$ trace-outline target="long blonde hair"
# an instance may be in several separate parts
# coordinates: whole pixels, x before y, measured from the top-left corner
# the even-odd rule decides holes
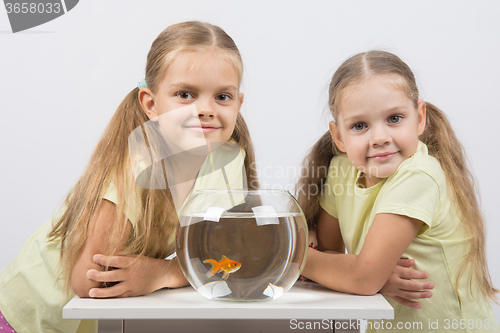
[[[157,258],[164,258],[173,252],[175,244],[171,242],[171,236],[175,233],[178,223],[175,206],[169,189],[142,189],[135,184],[129,162],[128,139],[133,130],[149,121],[138,100],[139,88],[134,88],[125,98],[117,109],[96,147],[84,172],[65,200],[66,210],[57,222],[48,236],[50,240],[61,239],[61,273],[67,293],[70,289],[71,272],[74,264],[81,252],[90,233],[90,223],[98,211],[105,191],[111,184],[116,187],[117,198],[116,215],[109,218],[112,225],[111,231],[107,236],[108,240],[104,254],[113,255],[125,253],[137,253]],[[149,88],[155,93],[169,65],[182,53],[207,48],[219,50],[234,65],[241,81],[243,70],[241,55],[232,38],[219,27],[206,23],[191,21],[173,25],[164,30],[153,42],[147,57],[145,78]],[[231,138],[246,152],[244,163],[247,177],[247,183],[250,188],[258,188],[257,176],[253,166],[255,159],[253,147],[248,128],[240,112]],[[132,235],[125,235],[127,219],[119,220],[117,216],[123,216],[128,197],[136,197],[141,203],[141,209]],[[124,250],[123,239],[129,239]]]
[[[426,102],[426,127],[424,133],[418,138],[427,145],[430,155],[437,159],[444,171],[449,189],[461,214],[462,225],[467,234],[471,236],[470,250],[465,258],[456,282],[455,288],[458,294],[459,281],[468,265],[472,267],[470,279],[476,278],[480,289],[484,296],[496,302],[495,295],[499,291],[493,287],[486,260],[484,222],[477,196],[473,177],[468,168],[463,147],[457,138],[444,113],[431,103]],[[403,89],[417,108],[419,94],[414,75],[408,65],[395,55],[388,52],[376,50],[358,54],[345,61],[333,75],[329,88],[329,108],[335,120],[338,116],[341,94],[345,88],[364,79],[368,74],[399,76]],[[303,209],[309,224],[310,228],[315,228],[319,215],[320,209],[319,202],[321,190],[326,180],[328,166],[332,157],[336,155],[343,154],[332,140],[330,133],[326,132],[311,149],[303,163],[303,172],[297,187],[297,195],[299,203]]]

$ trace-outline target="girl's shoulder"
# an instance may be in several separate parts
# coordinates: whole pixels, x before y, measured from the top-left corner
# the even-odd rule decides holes
[[[408,196],[410,192],[421,193],[434,193],[431,195],[441,199],[446,195],[447,190],[445,174],[436,158],[429,155],[426,145],[420,141],[417,151],[413,156],[402,162],[394,174],[387,178],[383,186],[382,192],[396,192],[395,188],[402,188]]]
[[[347,168],[354,168],[354,167],[347,156],[348,155],[336,155],[331,159],[329,167],[331,168],[334,167],[339,167],[341,166]]]
[[[399,172],[403,171],[411,173],[423,173],[431,177],[439,186],[445,182],[445,175],[443,170],[438,160],[434,156],[429,155],[427,147],[423,142],[419,141],[418,147],[416,153],[410,158],[402,163],[398,169],[398,173]]]

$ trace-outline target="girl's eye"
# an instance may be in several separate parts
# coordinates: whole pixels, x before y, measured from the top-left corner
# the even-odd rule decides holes
[[[216,99],[216,100],[221,101],[228,101],[231,97],[229,95],[225,94],[221,94],[217,96]]]
[[[360,131],[366,128],[366,125],[363,123],[357,123],[355,124],[354,124],[351,128],[355,130],[356,131]]]
[[[391,123],[397,123],[401,121],[402,117],[398,115],[393,115],[388,118],[388,122]]]
[[[179,98],[187,100],[187,99],[191,99],[194,98],[192,94],[188,92],[182,91],[178,92],[176,94]]]

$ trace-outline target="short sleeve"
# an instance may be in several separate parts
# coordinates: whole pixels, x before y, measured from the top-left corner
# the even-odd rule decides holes
[[[330,215],[338,219],[338,215],[335,194],[334,196],[333,190],[335,186],[337,180],[335,176],[336,173],[332,172],[335,167],[336,160],[332,159],[329,167],[327,179],[321,191],[320,206]],[[311,188],[306,190],[311,191]]]
[[[436,208],[439,204],[440,193],[439,187],[435,180],[429,175],[422,171],[418,170],[409,170],[402,173],[394,175],[394,178],[388,179],[384,187],[383,193],[380,193],[379,203],[375,209],[375,213],[388,213],[402,215],[422,221],[426,226],[420,233],[433,227],[433,218]]]

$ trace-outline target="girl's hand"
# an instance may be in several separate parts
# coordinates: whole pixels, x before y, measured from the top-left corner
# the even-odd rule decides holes
[[[394,300],[403,305],[414,308],[421,308],[421,303],[412,300],[417,299],[432,297],[432,292],[427,290],[434,289],[434,283],[427,281],[412,281],[415,279],[424,279],[428,278],[428,273],[424,271],[420,271],[409,268],[414,265],[415,261],[414,259],[409,260],[405,259],[401,259],[395,267],[391,275],[384,286],[380,291],[381,294]]]
[[[188,284],[178,264],[177,260],[170,260],[158,259],[145,256],[134,255],[120,256],[108,256],[97,254],[93,257],[93,261],[103,267],[112,267],[113,269],[106,271],[100,271],[93,269],[87,270],[87,277],[91,280],[98,282],[113,285],[110,287],[94,288],[89,291],[89,296],[95,298],[120,297],[138,296],[148,294],[158,289],[166,287],[180,287]]]

